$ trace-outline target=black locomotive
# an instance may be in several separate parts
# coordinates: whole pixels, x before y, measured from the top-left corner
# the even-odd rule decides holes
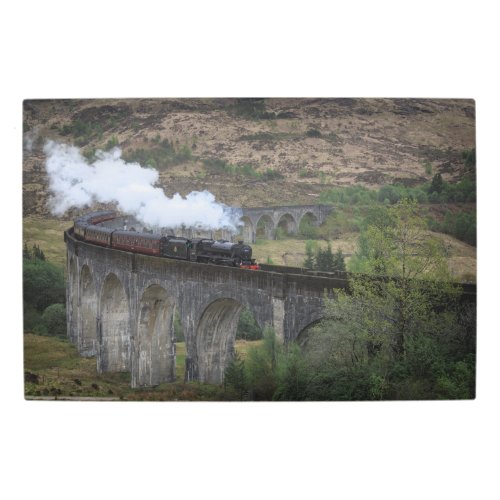
[[[74,233],[77,238],[97,245],[133,252],[156,256],[206,263],[257,270],[261,268],[252,257],[252,248],[241,241],[235,244],[225,240],[216,240],[201,238],[185,238],[172,235],[162,236],[157,234],[141,233],[133,231],[118,230],[98,225],[97,224],[117,218],[117,213],[110,211],[94,212],[78,218],[74,222]]]

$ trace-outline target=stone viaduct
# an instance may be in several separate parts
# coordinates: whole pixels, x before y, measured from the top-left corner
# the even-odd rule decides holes
[[[277,228],[280,227],[288,234],[297,234],[301,223],[304,218],[308,218],[310,223],[316,227],[323,223],[327,215],[332,212],[333,207],[325,205],[302,205],[300,206],[284,206],[253,208],[242,208],[242,219],[245,225],[242,230],[244,241],[248,242],[255,243],[258,229],[261,231],[261,236],[267,239],[273,239]]]
[[[186,342],[186,364],[185,379],[218,384],[223,381],[224,372],[233,355],[236,330],[240,313],[245,306],[252,312],[260,327],[272,326],[280,340],[286,343],[294,340],[310,325],[322,318],[325,293],[333,297],[334,290],[346,286],[346,279],[284,268],[280,273],[271,265],[260,271],[255,271],[146,256],[93,245],[75,239],[71,229],[65,232],[67,251],[67,316],[69,337],[83,356],[96,356],[98,371],[131,372],[131,387],[150,386],[175,380],[175,367],[174,316],[177,311],[182,325]]]

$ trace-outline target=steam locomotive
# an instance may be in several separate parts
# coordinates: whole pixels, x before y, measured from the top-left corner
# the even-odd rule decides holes
[[[208,263],[256,270],[261,269],[252,257],[252,248],[240,241],[236,244],[225,240],[216,240],[201,238],[185,238],[172,235],[162,236],[158,234],[141,233],[134,231],[120,230],[97,225],[103,222],[115,219],[118,215],[112,211],[102,211],[88,214],[77,218],[74,222],[74,234],[76,238],[94,244],[121,250],[155,256],[186,260],[194,262]]]

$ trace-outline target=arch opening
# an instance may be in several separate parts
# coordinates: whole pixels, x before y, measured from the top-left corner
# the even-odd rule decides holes
[[[174,333],[174,311],[165,289],[157,285],[152,285],[145,290],[139,303],[137,332],[138,340],[137,346],[138,366],[138,371],[134,386],[153,386],[165,382],[175,380],[175,355],[176,351]]]
[[[274,235],[274,223],[272,219],[269,215],[262,215],[259,219],[256,226],[256,237],[263,239],[273,239]]]
[[[236,333],[239,319],[243,305],[236,300],[227,298],[214,301],[206,308],[201,317],[198,325],[196,334],[197,344],[198,375],[200,382],[219,384],[223,382],[225,370],[233,358]]]
[[[83,265],[80,276],[80,316],[81,328],[80,351],[81,355],[89,357],[97,354],[97,296],[96,287],[88,265]]]
[[[292,215],[287,213],[282,215],[279,220],[277,226],[276,235],[276,239],[279,239],[280,237],[292,235],[297,233],[297,224],[295,220]]]
[[[316,327],[320,324],[323,319],[324,318],[320,318],[313,321],[306,326],[301,330],[297,336],[294,341],[300,348],[302,352],[307,352],[312,349],[312,347],[315,342],[316,331]]]
[[[101,294],[100,307],[100,317],[98,321],[98,338],[100,346],[100,355],[98,359],[98,367],[99,371],[121,372],[130,370],[130,314],[127,297],[124,287],[115,274],[109,274],[105,280]]]
[[[305,238],[312,239],[316,238],[318,235],[318,230],[319,222],[317,217],[311,212],[306,212],[300,220],[299,225],[298,232],[300,236]]]

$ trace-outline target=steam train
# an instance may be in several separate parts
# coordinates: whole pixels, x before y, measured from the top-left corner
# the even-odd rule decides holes
[[[155,256],[185,260],[193,262],[209,263],[255,270],[261,269],[252,257],[252,248],[240,241],[236,244],[225,240],[216,240],[201,238],[185,238],[172,235],[162,236],[158,234],[141,233],[134,231],[120,230],[97,225],[103,222],[115,219],[118,215],[112,211],[102,211],[88,214],[77,218],[74,222],[74,234],[76,238],[96,245],[132,252]]]

